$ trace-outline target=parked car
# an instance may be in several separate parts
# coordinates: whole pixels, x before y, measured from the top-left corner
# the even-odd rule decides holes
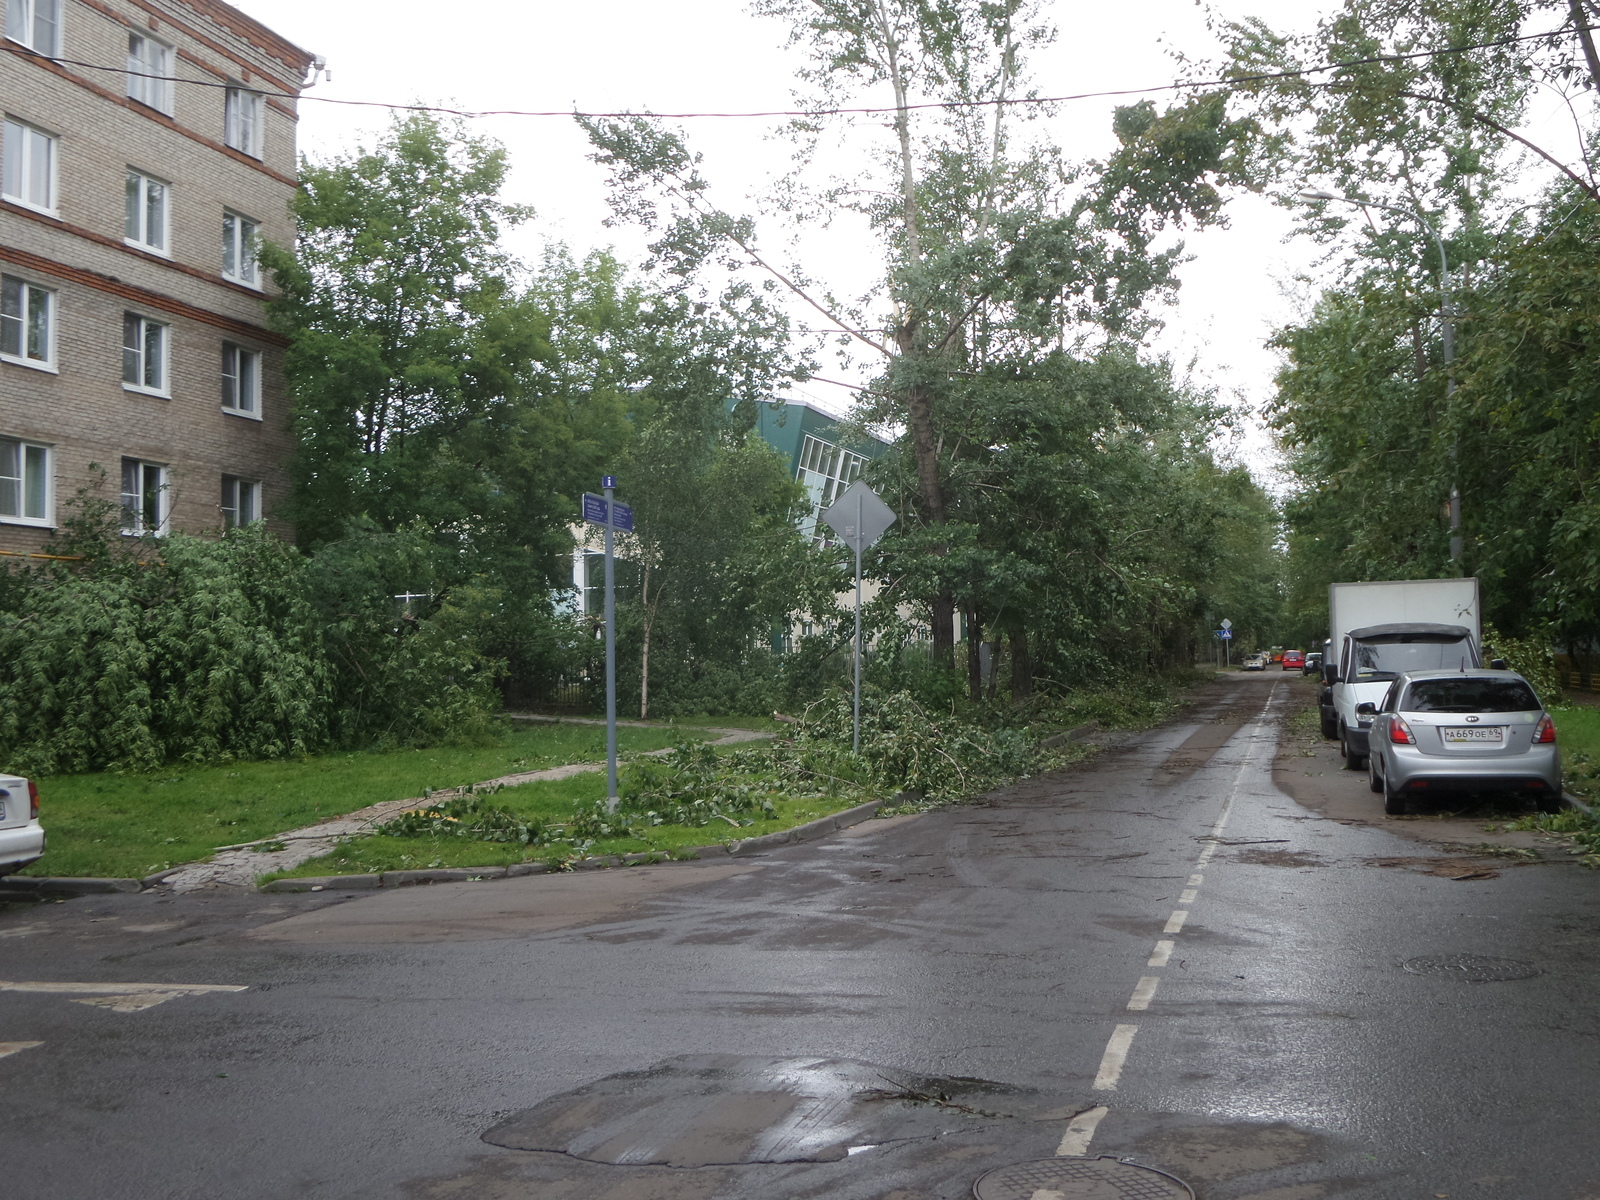
[[[0,876],[16,872],[42,857],[45,849],[45,833],[40,823],[38,791],[32,780],[0,772]]]
[[[1314,651],[1306,654],[1302,670],[1303,675],[1320,675],[1323,661],[1323,653],[1319,651]]]
[[[1293,670],[1303,670],[1305,661],[1305,653],[1299,650],[1288,650],[1283,653],[1281,661],[1282,670],[1286,671]]]
[[[1561,809],[1562,775],[1555,725],[1526,679],[1511,670],[1419,670],[1398,675],[1381,704],[1363,704],[1371,713],[1368,765],[1369,787],[1384,796],[1387,814],[1408,813],[1416,800],[1467,793],[1516,793],[1531,798],[1543,812],[1555,812]]]
[[[1264,671],[1266,667],[1266,662],[1267,656],[1264,654],[1256,654],[1248,657],[1244,660],[1243,670],[1248,671]]]

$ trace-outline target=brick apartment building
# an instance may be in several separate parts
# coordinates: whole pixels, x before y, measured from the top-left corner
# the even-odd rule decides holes
[[[50,540],[70,497],[103,469],[107,499],[121,498],[123,531],[211,533],[260,519],[287,535],[272,514],[287,496],[289,444],[281,363],[283,341],[265,327],[264,280],[252,252],[257,239],[289,245],[296,164],[294,102],[269,93],[297,94],[313,57],[219,0],[0,0],[5,10],[0,63],[0,442],[0,552],[33,552]]]

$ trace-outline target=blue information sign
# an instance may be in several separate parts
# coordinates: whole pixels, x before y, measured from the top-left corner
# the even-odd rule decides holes
[[[608,503],[605,498],[591,493],[584,493],[582,497],[582,514],[585,521],[603,525],[608,524]]]
[[[616,476],[602,476],[602,489],[614,489],[616,486]]]
[[[1220,631],[1220,635],[1223,640],[1231,640],[1233,635],[1231,629],[1225,629]]]
[[[612,527],[619,530],[632,532],[633,528],[633,514],[630,506],[619,501],[615,501],[612,506]]]

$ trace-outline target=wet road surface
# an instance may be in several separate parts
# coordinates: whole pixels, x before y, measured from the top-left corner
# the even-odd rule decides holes
[[[1205,1200],[1316,1200],[1321,1197],[1600,1200],[1600,876],[1560,861],[1467,878],[1393,868],[1446,853],[1375,825],[1344,824],[1300,805],[1273,782],[1282,715],[1307,697],[1296,679],[1232,676],[1202,689],[1185,717],[1064,774],[1027,781],[974,806],[866,824],[830,839],[747,859],[350,895],[93,896],[0,912],[0,1112],[7,1197],[324,1197],[956,1200],[990,1167],[1067,1152],[1120,1156],[1179,1175]],[[1526,977],[1474,984],[1462,968],[1487,958],[1528,965]]]

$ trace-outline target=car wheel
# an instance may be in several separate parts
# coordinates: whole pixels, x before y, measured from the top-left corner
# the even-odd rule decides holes
[[[1534,795],[1536,806],[1541,813],[1548,814],[1558,814],[1565,808],[1560,792],[1552,793],[1547,790]]]
[[[1411,804],[1409,798],[1404,793],[1390,788],[1388,782],[1384,779],[1382,787],[1384,799],[1384,810],[1387,815],[1408,815],[1411,811]]]
[[[1327,740],[1337,740],[1339,736],[1338,726],[1336,720],[1328,717],[1323,717],[1321,723],[1321,730],[1323,738]]]
[[[1384,789],[1383,783],[1377,772],[1375,756],[1368,756],[1368,774],[1369,790],[1373,793],[1381,793]]]
[[[1354,753],[1350,750],[1347,738],[1342,728],[1340,734],[1340,750],[1344,758],[1345,769],[1352,771],[1359,771],[1364,764],[1366,756]]]

